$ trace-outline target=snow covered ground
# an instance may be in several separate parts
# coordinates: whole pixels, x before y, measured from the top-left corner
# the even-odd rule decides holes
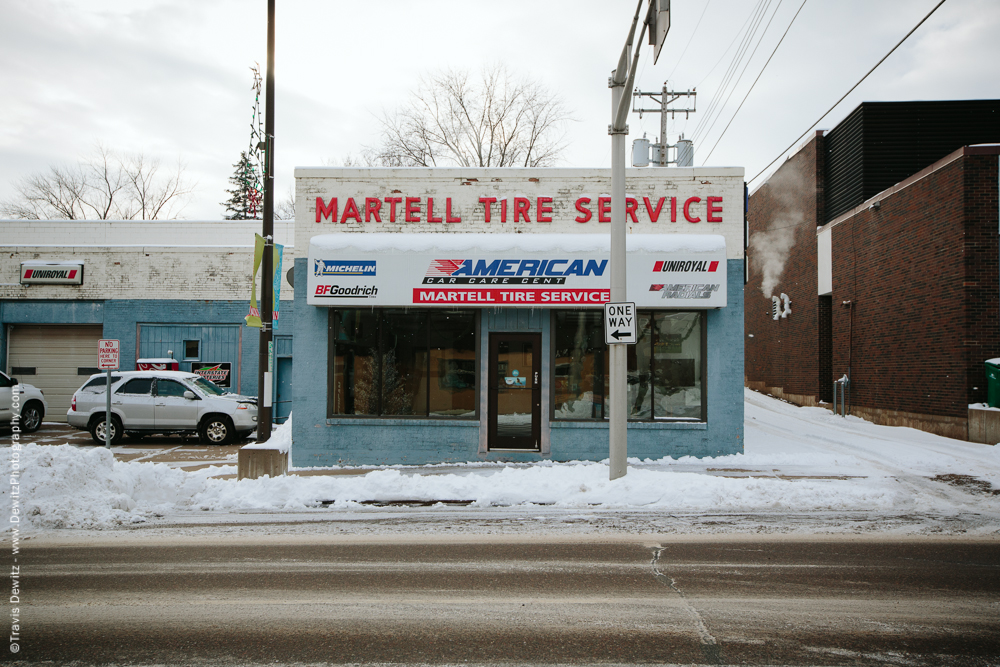
[[[911,429],[877,426],[854,417],[840,418],[821,408],[801,408],[746,390],[746,454],[706,459],[631,460],[627,477],[609,482],[607,463],[468,464],[340,470],[338,474],[237,481],[212,477],[236,471],[231,464],[190,472],[155,463],[116,461],[105,448],[27,445],[18,453],[4,447],[0,459],[17,484],[0,486],[3,507],[18,511],[20,535],[99,529],[189,527],[278,527],[282,530],[319,531],[337,523],[342,531],[414,531],[419,523],[429,531],[447,529],[496,532],[534,530],[582,532],[602,531],[688,533],[739,532],[816,533],[957,534],[1000,537],[1000,448],[948,439]],[[288,441],[288,429],[279,429],[274,438]]]

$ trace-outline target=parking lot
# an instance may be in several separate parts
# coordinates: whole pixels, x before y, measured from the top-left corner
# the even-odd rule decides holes
[[[172,467],[193,470],[214,465],[233,465],[237,464],[238,450],[246,441],[224,446],[202,445],[197,436],[151,435],[138,441],[127,438],[112,448],[113,455],[120,461],[144,461],[166,463]],[[99,447],[88,432],[75,429],[63,423],[45,422],[35,433],[22,435],[21,442],[49,445],[69,444],[80,447]],[[0,438],[10,435],[7,431],[0,431]]]

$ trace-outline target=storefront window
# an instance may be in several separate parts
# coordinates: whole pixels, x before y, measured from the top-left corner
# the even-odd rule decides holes
[[[607,394],[608,358],[603,329],[603,311],[571,311],[557,310],[554,315],[554,419],[602,419],[605,415],[605,402]]]
[[[469,312],[429,311],[429,321],[430,354],[429,411],[431,416],[475,417],[477,385],[474,314]]]
[[[704,312],[662,311],[640,311],[637,323],[637,344],[627,346],[627,403],[630,420],[672,419],[704,421],[703,374],[705,351]],[[607,419],[608,377],[609,373],[607,347],[604,340],[602,311],[556,311],[554,315],[554,420]]]
[[[699,312],[654,312],[652,319],[652,346],[651,365],[653,418],[703,419],[703,314]]]
[[[329,416],[348,415],[398,417],[474,417],[477,391],[475,376],[475,313],[471,311],[433,311],[414,309],[347,309],[331,311],[331,354]]]

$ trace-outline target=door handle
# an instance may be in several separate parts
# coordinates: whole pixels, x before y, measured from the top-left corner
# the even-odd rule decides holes
[[[118,401],[114,401],[116,402],[112,402],[112,405],[122,405],[122,402]]]

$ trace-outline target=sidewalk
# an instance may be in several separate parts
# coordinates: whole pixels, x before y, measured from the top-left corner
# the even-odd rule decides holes
[[[192,471],[215,466],[236,466],[239,448],[248,442],[219,447],[201,444],[196,437],[164,436],[157,435],[147,437],[138,442],[131,442],[126,438],[123,443],[112,448],[115,458],[120,461],[162,463],[181,470]],[[668,468],[673,472],[698,474],[727,478],[771,478],[789,480],[842,480],[863,478],[863,475],[846,475],[836,470],[818,471],[812,466],[790,465],[772,465],[729,467],[719,467],[710,460],[703,463],[672,463]],[[528,463],[497,463],[486,465],[431,465],[387,466],[405,475],[451,475],[468,476],[495,472],[500,467],[525,469],[536,465]],[[89,433],[75,429],[65,424],[45,422],[38,432],[24,437],[24,442],[55,445],[68,444],[81,447],[97,447]],[[360,476],[386,467],[365,466],[357,467],[314,469],[307,468],[290,470],[288,475],[302,477],[325,476]],[[663,463],[637,464],[632,463],[630,469],[665,470]],[[221,479],[236,479],[236,473],[227,471],[213,477]]]

